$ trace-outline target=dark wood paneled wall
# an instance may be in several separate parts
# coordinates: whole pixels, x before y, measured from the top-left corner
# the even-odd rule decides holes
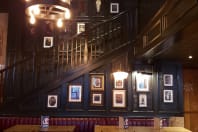
[[[198,76],[198,69],[185,69],[183,70],[184,90],[184,111],[185,127],[193,131],[193,132],[197,132],[198,130],[197,121],[198,123],[198,101],[197,103],[198,97],[198,80],[197,82]]]

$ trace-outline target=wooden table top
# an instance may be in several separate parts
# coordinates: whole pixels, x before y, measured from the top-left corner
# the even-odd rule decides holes
[[[4,132],[74,132],[75,130],[75,126],[50,126],[47,128],[41,128],[40,125],[16,125],[14,126],[13,126],[4,130]]]
[[[119,128],[119,126],[101,126],[97,125],[96,127],[95,125],[95,132],[153,132],[154,128],[152,127],[131,127],[131,126],[126,129],[122,128]]]
[[[181,127],[163,127],[162,129],[161,127],[161,132],[193,132],[185,128]]]
[[[126,129],[122,128],[120,128],[117,126],[104,126],[96,125],[95,128],[95,132],[191,132],[191,131],[182,127],[165,127],[158,129],[153,128],[155,127],[134,127],[130,126],[130,127]]]

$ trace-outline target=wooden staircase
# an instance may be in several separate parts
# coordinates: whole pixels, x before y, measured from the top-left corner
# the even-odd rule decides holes
[[[2,104],[11,104],[21,102],[38,94],[38,93],[50,91],[56,89],[60,85],[65,82],[70,81],[105,64],[115,58],[129,51],[131,44],[128,37],[128,25],[125,24],[129,23],[128,21],[128,12],[123,12],[115,16],[110,19],[103,22],[80,34],[76,35],[71,38],[60,37],[54,42],[55,46],[51,48],[47,49],[42,49],[34,53],[30,56],[24,56],[25,59],[11,65],[0,71],[0,95]]]

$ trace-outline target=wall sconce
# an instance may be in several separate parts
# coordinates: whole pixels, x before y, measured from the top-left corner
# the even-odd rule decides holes
[[[128,73],[127,72],[117,71],[119,72],[115,72],[113,73],[114,79],[119,80],[123,80],[127,78],[128,77]]]

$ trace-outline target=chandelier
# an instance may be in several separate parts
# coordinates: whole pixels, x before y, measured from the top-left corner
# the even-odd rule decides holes
[[[70,13],[70,0],[26,0],[26,9],[25,11],[27,16],[29,16],[29,23],[31,24],[35,24],[38,19],[46,20],[51,21],[56,21],[56,23],[58,27],[62,27],[63,25],[63,21],[69,19],[70,19],[71,14]]]

